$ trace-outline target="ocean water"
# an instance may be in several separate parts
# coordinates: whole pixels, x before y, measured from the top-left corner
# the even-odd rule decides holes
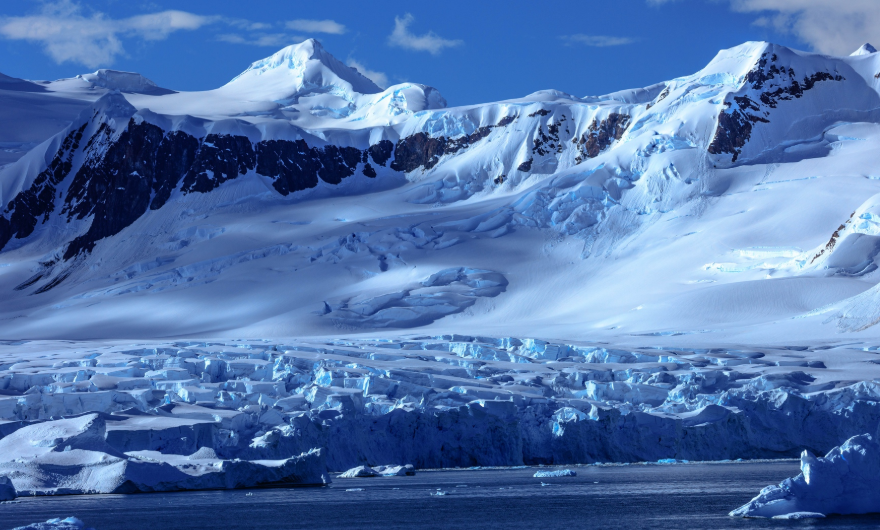
[[[782,521],[730,518],[726,513],[750,500],[763,487],[799,473],[797,461],[769,463],[693,464],[571,467],[579,476],[571,478],[534,479],[536,468],[507,469],[424,471],[413,477],[358,479],[336,479],[330,487],[143,494],[24,498],[20,502],[0,505],[0,528],[5,529],[58,517],[76,516],[97,530],[163,529],[385,529],[408,528],[451,529],[538,529],[542,528],[593,529],[703,529],[802,528],[847,529],[880,527],[880,516],[832,517],[822,520]]]

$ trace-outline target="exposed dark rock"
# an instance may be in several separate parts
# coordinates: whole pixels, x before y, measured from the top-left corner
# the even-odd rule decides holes
[[[261,142],[256,145],[257,165],[256,169],[258,174],[274,178],[273,187],[280,193],[285,196],[290,193],[316,187],[318,183],[317,171],[321,168],[316,159],[312,155],[311,150],[304,140],[288,141],[271,140]]]
[[[670,89],[668,85],[667,85],[654,101],[646,105],[646,110],[648,110],[665,99],[670,94]]]
[[[63,252],[63,261],[92,251],[98,241],[119,233],[149,211],[161,209],[178,187],[183,193],[207,193],[251,170],[273,179],[273,187],[283,195],[315,187],[320,179],[334,186],[355,173],[360,164],[365,177],[374,178],[378,175],[373,163],[384,167],[395,154],[391,169],[408,171],[420,167],[431,168],[444,153],[455,153],[485,138],[493,128],[509,125],[516,116],[507,116],[496,125],[481,127],[471,134],[452,139],[433,139],[422,132],[402,140],[396,145],[385,139],[365,150],[331,145],[311,147],[303,140],[294,141],[274,140],[252,144],[247,137],[212,134],[201,140],[182,131],[168,132],[146,121],[132,119],[120,134],[103,122],[82,149],[85,162],[72,177],[60,212],[68,221],[92,219],[86,232],[73,239]],[[27,237],[54,212],[58,184],[70,176],[74,155],[79,149],[86,125],[67,135],[52,161],[28,189],[16,196],[0,217],[0,250],[13,238]],[[25,289],[52,276],[52,267],[46,267],[16,288]],[[45,292],[63,282],[73,270],[68,268],[35,292]]]
[[[388,140],[382,140],[369,147],[367,151],[374,162],[384,167],[394,151],[394,143]],[[363,162],[367,162],[366,158]]]
[[[249,139],[243,136],[222,135],[210,134],[202,142],[195,160],[185,177],[182,189],[184,193],[198,192],[202,193],[209,192],[218,187],[225,181],[234,179],[255,168],[256,158],[253,147]]]
[[[313,155],[316,156],[321,165],[318,174],[321,179],[330,184],[338,184],[345,178],[354,175],[357,166],[361,159],[362,153],[359,149],[352,147],[340,147],[333,145],[328,145],[321,149],[312,149]]]
[[[117,234],[144,214],[150,206],[152,190],[161,190],[164,198],[177,186],[187,166],[185,159],[194,155],[196,147],[184,133],[166,136],[164,130],[147,122],[136,123],[133,119],[115,142],[111,143],[97,164],[83,164],[73,179],[65,203],[65,210],[69,221],[73,218],[82,219],[93,216],[89,229],[70,243],[64,253],[65,260],[84,252],[90,252],[98,240]],[[103,149],[99,141],[90,149]],[[94,154],[87,150],[87,156]]]
[[[186,174],[187,170],[194,162],[200,145],[196,138],[180,131],[176,131],[167,134],[163,139],[159,147],[156,157],[156,165],[153,184],[154,197],[150,205],[150,210],[157,210],[165,204],[173,191],[179,185],[181,177]]]
[[[528,117],[545,116],[549,115],[552,111],[545,109],[539,109],[539,110],[535,112],[528,115]]]
[[[19,193],[7,206],[0,218],[0,250],[5,247],[13,237],[20,239],[27,237],[33,232],[41,217],[44,223],[55,209],[56,186],[67,177],[72,168],[72,160],[82,138],[86,123],[82,127],[69,133],[62,142],[61,146],[46,169],[39,174],[29,188]]]
[[[516,116],[505,116],[496,125],[482,126],[470,134],[455,138],[448,138],[444,137],[432,138],[426,133],[420,132],[398,141],[395,150],[395,157],[390,166],[394,171],[411,172],[421,167],[427,170],[433,168],[444,154],[454,154],[463,149],[467,148],[488,136],[494,128],[510,125]]]
[[[577,142],[579,153],[575,158],[576,163],[580,163],[588,158],[594,158],[609,147],[614,142],[621,139],[630,123],[632,117],[624,114],[612,113],[607,118],[600,120],[594,120],[590,125],[587,132],[583,134]]]
[[[410,172],[419,168],[430,169],[436,165],[445,151],[446,137],[432,138],[426,133],[420,132],[398,141],[395,150],[395,157],[390,166],[393,171]]]
[[[533,162],[533,158],[531,158],[526,161],[522,162],[518,167],[517,169],[522,172],[529,172],[531,169]]]
[[[559,138],[559,131],[562,123],[566,121],[566,116],[561,116],[559,120],[547,124],[547,134],[544,133],[543,127],[539,126],[536,132],[536,136],[533,141],[533,152],[540,156],[544,156],[554,152],[559,153],[563,152],[564,147]]]
[[[737,160],[743,148],[750,138],[755,123],[769,123],[769,109],[776,109],[780,101],[788,101],[801,98],[805,92],[811,90],[819,81],[841,81],[845,79],[837,73],[823,72],[816,72],[799,80],[792,68],[779,67],[776,63],[778,59],[776,54],[764,53],[756,65],[746,76],[746,81],[757,94],[751,97],[745,95],[732,97],[734,101],[725,103],[727,110],[720,112],[715,135],[707,150],[712,154],[731,154],[733,163]]]

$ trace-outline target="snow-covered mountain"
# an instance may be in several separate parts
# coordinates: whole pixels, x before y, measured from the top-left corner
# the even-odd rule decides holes
[[[381,89],[310,40],[255,63],[225,86],[196,94],[161,88],[136,73],[103,71],[48,83],[0,77],[0,119],[28,124],[19,138],[0,137],[10,151],[0,176],[0,482],[26,495],[242,487],[275,483],[325,484],[327,472],[360,465],[460,466],[767,458],[826,451],[853,436],[876,432],[880,416],[877,372],[880,328],[880,188],[880,55],[868,44],[847,58],[810,54],[759,41],[721,51],[700,73],[595,98],[548,90],[507,101],[449,109],[437,89],[410,83]]]
[[[577,339],[702,334],[704,340],[835,339],[841,333],[875,333],[880,310],[876,257],[880,248],[877,174],[872,164],[880,141],[880,57],[868,44],[847,58],[812,54],[755,41],[721,52],[699,73],[646,87],[597,97],[578,97],[551,90],[508,101],[448,109],[437,89],[409,83],[382,89],[329,54],[317,41],[309,40],[256,62],[222,88],[196,94],[162,89],[137,74],[103,71],[51,83],[14,81],[44,97],[81,102],[82,111],[67,127],[0,170],[0,286],[8,302],[0,310],[0,335],[10,337],[155,336],[209,334],[280,336],[420,328],[438,332],[516,333]]]

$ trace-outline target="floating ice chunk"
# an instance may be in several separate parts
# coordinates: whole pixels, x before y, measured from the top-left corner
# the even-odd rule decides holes
[[[840,446],[833,449],[823,458],[814,456],[807,451],[803,452],[801,458],[801,475],[784,480],[779,486],[769,486],[761,490],[760,494],[745,505],[731,512],[730,516],[755,517],[770,517],[803,518],[798,514],[859,514],[880,512],[880,444],[869,435],[864,434],[850,438]]]
[[[337,477],[340,478],[363,478],[374,477],[379,476],[380,473],[373,469],[367,466],[359,466],[348,470]]]
[[[414,466],[409,464],[396,466],[391,465],[374,467],[373,470],[382,476],[415,476],[415,471]]]
[[[778,515],[771,518],[776,519],[795,520],[806,519],[814,519],[825,518],[824,514],[812,512],[796,512],[788,514]]]
[[[14,500],[17,496],[17,494],[14,486],[9,478],[5,476],[0,476],[0,501],[9,501]]]
[[[76,517],[69,517],[65,519],[55,518],[44,522],[31,524],[23,527],[18,527],[12,530],[95,530],[93,529],[86,529],[84,523]]]
[[[532,475],[536,478],[546,478],[569,477],[574,477],[578,475],[574,470],[568,469],[561,469],[563,470],[539,471]]]

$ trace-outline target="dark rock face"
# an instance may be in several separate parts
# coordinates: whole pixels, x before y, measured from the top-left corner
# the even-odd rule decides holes
[[[410,172],[422,167],[426,170],[433,168],[444,154],[454,154],[473,145],[488,136],[494,128],[507,126],[515,120],[516,116],[505,116],[496,125],[482,126],[470,134],[455,138],[448,138],[444,137],[432,138],[426,133],[420,132],[398,141],[395,150],[395,157],[390,166],[393,171]]]
[[[337,185],[345,178],[354,175],[356,168],[362,157],[362,153],[359,149],[352,147],[340,147],[333,145],[328,145],[321,149],[312,149],[313,155],[321,165],[318,174],[321,179],[327,183]]]
[[[136,123],[133,119],[116,142],[112,143],[97,163],[83,165],[72,180],[62,213],[66,213],[69,220],[94,216],[88,231],[74,239],[65,250],[64,259],[69,259],[83,252],[90,252],[98,240],[117,234],[144,214],[148,208],[157,209],[164,203],[196,156],[198,141],[183,133],[165,134],[165,130],[146,122]],[[91,139],[86,150],[87,156],[96,155],[90,149],[103,149],[100,136],[110,134],[102,127]],[[150,201],[154,190],[157,195]]]
[[[192,166],[198,153],[199,143],[196,138],[180,131],[169,133],[163,138],[156,155],[156,170],[153,185],[154,197],[150,205],[150,210],[157,210],[165,204],[173,191],[179,184],[181,176],[186,174],[188,168]]]
[[[7,206],[0,218],[0,250],[13,238],[24,238],[30,235],[34,230],[40,217],[45,223],[55,208],[56,186],[67,177],[72,168],[72,159],[81,141],[86,124],[77,130],[70,132],[63,141],[61,146],[55,156],[46,169],[39,174],[30,187],[17,195]]]
[[[580,163],[586,159],[596,157],[610,146],[614,142],[621,139],[630,123],[632,117],[624,114],[612,113],[606,118],[600,121],[594,120],[588,128],[588,132],[584,133],[580,139],[576,139],[579,152],[575,159],[576,163]]]
[[[205,193],[217,188],[224,182],[245,174],[255,168],[256,156],[249,138],[242,136],[219,135],[211,134],[204,139],[201,145],[195,161],[184,179],[182,190],[186,193],[196,192]]]
[[[440,158],[445,153],[446,137],[431,138],[428,134],[421,132],[398,141],[395,150],[395,157],[390,166],[393,171],[410,172],[422,167],[427,170],[432,168],[438,163]]]
[[[284,196],[294,192],[317,187],[318,178],[330,184],[338,184],[345,178],[352,176],[365,153],[355,147],[338,147],[330,144],[322,148],[310,148],[304,140],[291,141],[271,140],[258,143],[255,148],[257,160],[256,170],[258,174],[275,178],[273,187]]]
[[[707,151],[712,154],[731,154],[733,163],[737,160],[742,149],[750,138],[754,124],[760,123],[769,123],[769,109],[777,108],[779,102],[802,98],[804,93],[814,88],[817,83],[823,81],[844,81],[843,77],[837,73],[817,72],[799,79],[792,68],[779,67],[777,54],[764,53],[754,68],[747,74],[746,81],[756,93],[754,97],[744,96],[736,96],[724,105],[728,108],[720,114],[715,135]]]
[[[668,85],[667,85],[654,101],[646,105],[646,110],[648,110],[665,99],[670,94],[670,89]]]
[[[303,139],[295,142],[271,140],[258,143],[256,147],[257,163],[257,173],[266,176],[276,178],[272,186],[281,194],[286,196],[293,192],[314,188],[318,183],[317,172],[319,168],[314,158],[310,156],[310,149]]]
[[[539,156],[544,156],[553,152],[560,153],[563,151],[563,145],[559,138],[559,130],[562,123],[567,120],[565,116],[561,116],[559,120],[551,122],[547,124],[547,134],[544,133],[543,127],[539,127],[536,132],[536,136],[533,141],[533,152]],[[538,112],[537,114],[544,116],[545,114]]]
[[[367,152],[374,162],[384,167],[392,155],[394,148],[394,144],[388,140],[382,140],[367,149]]]
[[[247,137],[211,134],[201,140],[181,131],[168,132],[147,122],[132,119],[116,140],[113,131],[106,123],[101,124],[82,150],[86,160],[72,178],[60,213],[69,221],[93,218],[87,231],[70,242],[63,254],[64,261],[92,251],[97,241],[117,234],[150,210],[157,210],[166,204],[174,190],[180,188],[183,193],[207,193],[251,170],[274,179],[273,186],[281,195],[316,187],[320,179],[334,185],[355,174],[359,164],[363,163],[363,174],[373,179],[378,175],[368,159],[383,167],[392,156],[395,144],[385,139],[365,150],[337,146],[311,147],[304,141],[264,141],[253,145]],[[67,135],[53,160],[28,189],[16,196],[0,217],[0,251],[13,238],[24,238],[32,234],[39,222],[46,222],[54,211],[58,185],[71,173],[73,159],[83,138],[87,124]],[[52,275],[47,268],[18,287],[25,288]],[[63,281],[67,273],[63,273],[37,291],[42,293]]]
[[[533,162],[533,158],[530,158],[519,165],[517,169],[522,172],[529,172],[531,169]]]

